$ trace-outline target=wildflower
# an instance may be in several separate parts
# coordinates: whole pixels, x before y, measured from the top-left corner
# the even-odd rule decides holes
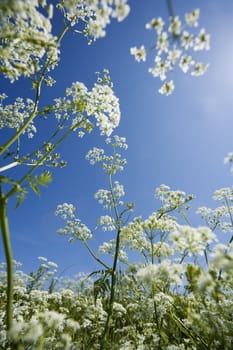
[[[146,29],[154,29],[157,33],[157,38],[155,46],[156,52],[154,61],[155,61],[154,67],[149,68],[149,73],[163,81],[163,80],[167,79],[168,73],[174,69],[176,64],[178,64],[184,73],[188,72],[191,66],[195,64],[194,69],[191,73],[192,76],[199,76],[205,73],[208,67],[209,66],[202,63],[195,63],[190,52],[191,50],[195,51],[206,50],[210,49],[210,35],[206,33],[205,29],[201,29],[197,35],[183,28],[182,22],[178,16],[174,16],[169,19],[168,28],[165,28],[164,21],[160,18],[154,18],[150,21],[146,23]],[[185,14],[185,23],[190,27],[197,27],[200,12],[199,9],[195,9],[190,13]],[[169,96],[174,90],[174,82],[170,79],[162,85],[163,86],[159,89],[159,93]],[[135,59],[139,61],[146,60],[141,58],[146,56],[139,52],[139,57]],[[136,54],[138,49],[135,47],[131,53]],[[144,48],[143,44],[140,48]]]
[[[168,61],[164,61],[158,56],[155,61],[155,66],[149,69],[148,71],[155,77],[160,77],[160,78],[162,81],[166,79],[166,73],[170,68],[170,62]]]
[[[173,80],[172,80],[165,82],[159,90],[159,93],[163,94],[167,96],[171,94],[173,91],[175,87],[174,88],[174,84]]]
[[[145,27],[147,28],[145,29],[155,29],[158,35],[159,34],[162,32],[164,24],[164,22],[161,17],[157,17],[159,18],[153,18],[150,22],[146,23]]]
[[[194,41],[193,42],[193,37],[189,32],[185,31],[183,31],[181,37],[181,46],[185,48],[184,49],[188,50],[189,48],[193,47]]]
[[[173,244],[174,248],[178,251],[182,253],[185,251],[188,252],[189,257],[196,254],[204,255],[204,251],[208,245],[212,242],[216,240],[216,235],[207,227],[202,227],[194,228],[186,225],[182,226],[177,224],[177,229],[170,232],[168,238]]]
[[[58,206],[55,215],[57,215],[61,217],[61,219],[66,220],[66,225],[63,229],[59,229],[57,232],[60,234],[70,236],[69,241],[69,242],[73,242],[76,239],[83,241],[85,241],[92,238],[92,233],[88,227],[85,224],[81,223],[80,219],[76,218],[74,213],[77,209],[71,204],[63,203],[65,204],[59,205]]]
[[[217,244],[214,248],[212,253],[211,254],[212,259],[211,264],[211,266],[217,269],[222,270],[226,272],[232,272],[233,266],[233,243],[232,243],[228,245],[229,246],[222,244]]]
[[[158,51],[158,55],[159,55],[164,52],[167,52],[168,50],[169,45],[168,40],[168,36],[167,32],[162,32],[158,37],[157,39],[156,48]]]
[[[191,75],[195,76],[199,76],[203,75],[206,71],[209,65],[210,64],[206,64],[198,62],[199,63],[195,63],[194,65],[194,69],[191,73]]]
[[[188,73],[187,72],[194,63],[192,56],[187,56],[183,55],[180,60],[179,65],[179,66],[184,73]]]
[[[176,17],[171,17],[170,20],[170,25],[168,29],[168,32],[172,33],[172,35],[176,37],[177,36],[179,36],[181,32],[181,28],[182,24],[178,16],[174,16]]]
[[[78,24],[81,19],[84,25],[83,33],[88,39],[89,44],[94,40],[106,36],[106,27],[110,22],[112,18],[116,18],[119,22],[124,20],[130,12],[130,7],[127,2],[127,0],[116,0],[110,1],[106,0],[98,1],[100,0],[95,1],[87,0],[88,1],[81,0],[78,2],[61,0],[57,6],[63,13],[65,17],[71,24],[73,26]]]
[[[206,33],[205,29],[201,29],[198,36],[196,38],[194,48],[195,51],[205,50],[209,50],[210,48],[210,35]]]
[[[105,216],[101,216],[98,221],[98,224],[102,227],[103,231],[111,231],[115,230],[116,226],[115,227],[115,223],[112,217],[108,215],[103,215]]]
[[[112,17],[115,18],[120,22],[124,20],[126,18],[130,11],[130,8],[128,4],[127,5],[127,0],[115,0],[115,8],[112,13]]]
[[[130,49],[130,53],[134,56],[136,61],[140,62],[141,61],[146,61],[146,51],[144,45],[143,45],[139,48],[133,47]]]
[[[50,5],[50,10],[48,16],[44,13],[38,10],[38,1],[25,1],[15,1],[11,2],[11,6],[2,6],[0,10],[0,16],[1,24],[0,33],[2,40],[0,45],[1,49],[0,65],[3,73],[12,83],[21,76],[28,77],[40,71],[42,60],[48,59],[49,67],[51,70],[55,67],[58,61],[59,54],[59,50],[56,44],[57,38],[52,33],[51,16],[52,18],[52,5]]]
[[[199,9],[195,9],[190,13],[186,13],[185,16],[185,20],[187,25],[191,27],[194,26],[192,27],[197,27],[198,25],[198,21],[200,13],[200,10]]]

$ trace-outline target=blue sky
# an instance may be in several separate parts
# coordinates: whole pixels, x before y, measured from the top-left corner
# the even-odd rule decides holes
[[[57,82],[54,88],[48,88],[42,92],[42,105],[64,94],[65,89],[74,81],[83,81],[89,88],[95,83],[95,72],[109,69],[116,94],[120,100],[122,118],[116,134],[127,137],[129,148],[125,153],[128,163],[124,172],[117,177],[126,189],[126,201],[135,202],[135,214],[145,217],[158,208],[153,195],[156,187],[163,183],[170,185],[172,189],[179,189],[196,195],[190,220],[194,226],[202,222],[193,214],[198,206],[215,206],[210,197],[215,189],[232,185],[232,178],[228,167],[222,163],[227,153],[233,150],[232,132],[233,128],[233,71],[232,67],[233,57],[232,35],[233,31],[233,4],[231,0],[219,1],[215,0],[199,1],[174,0],[175,14],[180,15],[199,7],[201,11],[200,28],[204,27],[211,35],[211,50],[200,54],[199,59],[211,64],[207,72],[203,77],[194,78],[177,71],[171,73],[177,88],[171,97],[161,96],[157,91],[161,83],[147,72],[154,58],[152,51],[147,63],[137,63],[130,54],[130,47],[143,45],[150,47],[154,45],[155,37],[153,33],[145,29],[145,23],[155,17],[161,16],[167,21],[168,13],[165,1],[143,0],[145,1],[130,1],[131,13],[123,23],[113,21],[107,29],[107,36],[88,46],[85,38],[70,32],[64,40],[60,64],[53,74]],[[15,212],[10,202],[9,221],[15,260],[22,262],[25,270],[29,272],[37,267],[37,256],[44,256],[58,264],[60,271],[71,265],[70,274],[82,271],[91,271],[98,267],[78,241],[70,245],[65,237],[56,235],[56,230],[64,224],[54,215],[57,205],[64,202],[73,203],[78,209],[77,215],[88,225],[93,228],[101,210],[93,197],[98,188],[105,188],[107,181],[99,169],[90,166],[84,158],[88,150],[94,146],[103,147],[104,139],[96,132],[80,140],[74,135],[64,142],[59,151],[69,164],[67,168],[53,172],[53,181],[47,189],[42,189],[40,198],[31,192],[27,199]],[[9,96],[33,96],[29,83],[23,79],[12,85],[5,80],[1,79],[2,90]],[[93,247],[97,247],[98,243],[110,238],[109,233],[96,235]],[[40,137],[42,137],[49,124],[40,123]],[[59,31],[59,21],[57,20],[55,29]],[[1,262],[5,258],[1,249]],[[27,145],[29,151],[31,146],[29,141]]]

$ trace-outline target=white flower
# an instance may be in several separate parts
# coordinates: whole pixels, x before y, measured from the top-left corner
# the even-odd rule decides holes
[[[156,46],[157,51],[158,49],[158,55],[159,55],[163,52],[167,52],[169,45],[168,40],[168,36],[167,32],[163,32],[159,35],[158,36]]]
[[[184,266],[180,264],[176,264],[167,259],[165,260],[164,260],[160,263],[156,265],[154,264],[149,264],[145,267],[138,270],[137,275],[138,280],[143,282],[150,285],[153,280],[159,284],[163,283],[167,284],[167,283],[171,284],[180,285],[182,284],[182,274],[184,271]]]
[[[208,68],[209,64],[205,64],[200,62],[196,62],[194,65],[194,71],[191,72],[191,75],[194,76],[200,76],[204,74]]]
[[[130,49],[130,53],[134,56],[136,61],[140,62],[141,61],[146,61],[146,50],[143,44],[140,48],[134,47],[133,47]]]
[[[179,59],[182,52],[182,51],[175,48],[173,49],[168,51],[167,58],[168,62],[172,63],[167,65],[169,66],[167,67],[171,67],[171,65],[175,65],[178,59]]]
[[[126,314],[126,309],[123,307],[124,306],[116,302],[114,302],[113,305],[113,311],[119,314],[119,315]]]
[[[186,225],[182,226],[177,224],[177,229],[169,233],[169,240],[173,243],[174,249],[182,253],[186,251],[190,257],[191,256],[196,254],[203,255],[206,248],[210,243],[216,240],[216,235],[207,227],[202,227],[194,228]]]
[[[155,77],[159,77],[162,81],[166,79],[167,76],[166,75],[167,71],[171,68],[170,63],[169,61],[163,61],[160,56],[157,56],[155,60],[155,66],[150,68],[149,69],[148,71]]]
[[[232,273],[233,269],[233,243],[229,244],[231,245],[218,244],[215,246],[211,255],[212,259],[211,264],[213,267],[223,271]]]
[[[214,200],[223,201],[221,202],[225,203],[226,199],[230,201],[233,201],[233,188],[229,187],[225,187],[227,188],[222,188],[218,190],[215,191],[213,196],[212,199]]]
[[[146,29],[155,29],[158,35],[159,34],[161,33],[163,29],[164,23],[163,19],[160,17],[156,18],[153,18],[150,22],[146,23]]]
[[[116,229],[115,223],[112,217],[108,215],[104,215],[99,218],[98,223],[101,227],[102,226],[103,231],[112,231]]]
[[[209,50],[210,48],[210,35],[206,33],[205,29],[201,29],[198,36],[196,37],[195,41],[194,50],[196,51],[205,50]]]
[[[78,25],[81,20],[84,26],[84,30],[83,31],[84,35],[88,37],[90,44],[94,40],[106,36],[106,27],[110,22],[112,18],[116,18],[119,22],[124,20],[130,11],[130,7],[127,2],[127,0],[85,0],[74,1],[70,0],[61,0],[57,6],[64,14],[66,18],[70,22],[72,26]]]
[[[178,16],[174,16],[176,17],[171,17],[170,20],[170,25],[168,29],[168,32],[172,33],[175,36],[179,36],[181,32],[181,28],[182,24]]]
[[[200,13],[200,10],[199,9],[195,9],[190,13],[186,13],[185,16],[185,20],[187,25],[193,27],[191,26],[197,27],[198,25],[198,21]]]
[[[72,204],[63,203],[65,204],[59,205],[58,206],[55,215],[57,215],[61,217],[61,219],[66,220],[66,225],[63,229],[59,229],[57,232],[60,234],[70,236],[69,241],[69,242],[73,242],[75,238],[76,239],[83,241],[85,241],[92,238],[92,233],[88,227],[85,224],[81,223],[81,220],[75,217],[75,213],[76,209]]]
[[[34,0],[16,1],[9,1],[9,0],[4,3],[10,3],[0,7],[0,19],[1,23],[0,32],[1,39],[0,50],[1,48],[0,62],[1,70],[5,76],[13,82],[21,76],[29,77],[39,71],[40,71],[42,59],[50,58],[49,65],[50,69],[54,68],[58,61],[59,51],[56,43],[57,37],[52,35],[51,14],[51,10],[48,17],[38,10],[38,1]]]
[[[184,55],[180,58],[179,66],[184,73],[188,73],[187,72],[194,63],[192,56],[188,56]]]
[[[185,74],[189,70],[191,65],[195,65],[194,69],[191,73],[192,76],[199,76],[205,73],[208,65],[200,63],[195,63],[191,55],[189,55],[185,52],[190,51],[208,50],[210,47],[210,38],[209,34],[206,34],[205,29],[201,29],[197,35],[192,34],[190,30],[183,30],[187,25],[190,27],[197,27],[200,12],[199,9],[195,9],[190,13],[185,14],[185,23],[182,23],[178,16],[173,16],[169,18],[169,27],[165,29],[164,22],[161,18],[154,18],[146,24],[146,29],[154,29],[157,33],[157,38],[155,48],[156,53],[155,58],[156,63],[154,67],[149,68],[149,72],[155,77],[158,77],[162,80],[168,79],[167,78],[168,71],[172,71],[177,63],[181,69]],[[166,95],[170,95],[174,89],[174,85],[173,80],[164,83],[162,87],[159,89],[159,93]],[[136,60],[140,61],[144,60],[145,56],[140,52]],[[136,56],[138,48],[133,48],[131,53]]]
[[[181,37],[181,46],[184,47],[185,50],[187,50],[192,47],[193,47],[194,42],[193,37],[189,32],[185,31],[183,31]]]
[[[167,96],[171,94],[172,94],[173,91],[175,87],[174,84],[173,80],[172,80],[165,82],[159,90],[159,93],[163,94]]]
[[[124,20],[126,18],[130,11],[130,7],[127,3],[127,0],[115,0],[115,8],[112,13],[112,17],[117,19],[119,22]]]

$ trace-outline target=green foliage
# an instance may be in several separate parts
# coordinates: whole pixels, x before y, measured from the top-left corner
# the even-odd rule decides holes
[[[97,300],[97,299],[100,295],[103,299],[107,293],[108,292],[110,291],[110,280],[111,272],[108,270],[97,270],[99,271],[92,272],[89,276],[89,277],[99,275],[101,275],[102,276],[94,281],[93,290],[94,299],[95,305]]]

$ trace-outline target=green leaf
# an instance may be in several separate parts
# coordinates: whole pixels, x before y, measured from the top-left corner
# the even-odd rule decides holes
[[[15,208],[16,209],[20,206],[26,197],[28,192],[26,189],[21,189],[21,190],[17,195],[17,200]]]
[[[35,179],[37,183],[38,184],[42,186],[47,187],[48,183],[50,183],[52,181],[52,177],[50,172],[48,171],[47,171],[43,173],[39,176],[35,176]]]
[[[96,301],[98,297],[101,294],[103,297],[110,289],[110,283],[109,276],[111,275],[111,271],[109,270],[97,270],[99,271],[92,272],[88,277],[101,274],[102,276],[94,282],[93,294],[94,296],[94,302],[96,305]]]
[[[28,181],[31,188],[35,193],[37,195],[41,194],[40,193],[39,189],[36,182],[35,181],[32,177],[28,176],[27,177]]]

